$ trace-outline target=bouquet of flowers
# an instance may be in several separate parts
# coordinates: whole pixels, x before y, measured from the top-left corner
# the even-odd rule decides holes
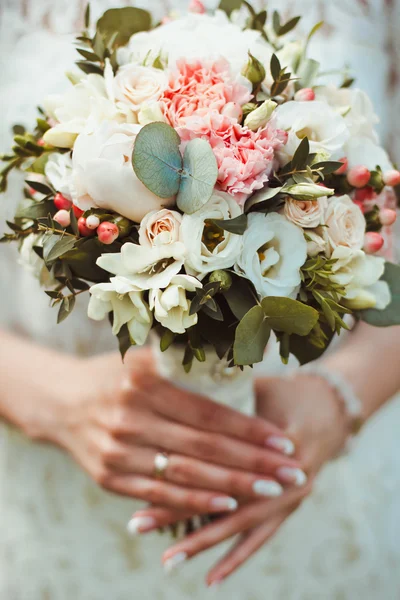
[[[148,11],[131,7],[109,10],[93,25],[87,8],[85,30],[77,39],[79,73],[68,74],[71,85],[65,93],[45,99],[33,133],[15,125],[12,151],[2,156],[1,190],[5,191],[9,172],[21,168],[27,173],[21,204],[2,242],[17,241],[23,256],[35,257],[38,275],[61,322],[73,311],[76,295],[89,292],[88,317],[95,320],[109,319],[123,356],[131,345],[143,345],[154,328],[162,353],[172,346],[186,372],[206,360],[210,347],[223,369],[238,371],[261,361],[272,331],[275,335],[285,364],[292,352],[302,364],[319,357],[346,324],[343,316],[349,313],[378,327],[400,323],[400,269],[378,254],[390,241],[390,228],[396,217],[392,187],[400,183],[400,175],[381,146],[374,128],[377,121],[370,99],[353,85],[345,72],[341,87],[320,84],[320,64],[307,56],[308,42],[322,24],[315,26],[306,40],[299,40],[293,32],[300,18],[284,22],[278,13],[256,12],[247,1],[222,0],[219,10],[209,15],[199,0],[193,0],[188,16],[167,18],[155,26]]]

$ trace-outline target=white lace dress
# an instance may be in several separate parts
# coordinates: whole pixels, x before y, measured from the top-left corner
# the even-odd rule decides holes
[[[169,539],[153,534],[141,539],[129,539],[124,527],[138,503],[109,494],[99,489],[64,452],[47,445],[33,444],[16,430],[3,424],[0,428],[0,600],[165,600],[202,599],[214,593],[204,589],[204,572],[224,550],[220,547],[185,565],[176,576],[165,578],[158,560]],[[220,599],[245,600],[396,600],[400,597],[400,451],[399,442],[400,400],[391,401],[362,432],[352,455],[325,468],[314,493],[263,550],[215,593]],[[68,34],[80,25],[84,0],[2,0],[0,8],[1,28],[1,147],[5,149],[10,141],[9,128],[13,122],[33,123],[35,105],[48,93],[64,85],[62,75],[74,58]],[[400,136],[391,123],[399,93],[386,85],[396,83],[390,61],[400,54],[398,35],[388,46],[388,32],[400,24],[400,4],[383,0],[269,1],[270,8],[285,5],[294,13],[304,13],[307,24],[325,18],[328,24],[313,48],[321,52],[328,69],[346,62],[354,65],[360,75],[360,82],[374,97],[379,112],[384,119],[382,133],[395,142]],[[31,275],[18,266],[13,248],[0,247],[0,319],[9,327],[52,346],[86,354],[94,348],[99,351],[114,345],[109,329],[87,323],[83,301],[73,316],[60,326],[55,326],[55,314],[48,308],[46,298]],[[13,199],[17,198],[18,182],[14,180],[7,198],[0,201],[0,220],[13,215]],[[124,3],[117,0],[95,0],[91,3],[95,12]],[[161,16],[167,2],[148,0],[146,4]],[[186,1],[174,3],[174,8],[184,8]]]

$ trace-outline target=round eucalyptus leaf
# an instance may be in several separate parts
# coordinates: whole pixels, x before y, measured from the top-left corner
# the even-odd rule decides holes
[[[162,198],[171,198],[177,194],[180,186],[182,165],[182,157],[179,150],[180,138],[176,131],[170,126],[164,123],[155,122],[143,127],[136,138],[132,158],[132,162],[135,173],[142,183],[154,194]]]
[[[151,16],[148,11],[134,7],[123,7],[125,8],[111,9],[107,10],[97,22],[97,31],[107,42],[113,38],[113,48],[127,44],[132,35],[141,31],[148,31],[151,26]]]
[[[270,296],[263,299],[261,303],[266,318],[269,325],[273,330],[290,334],[296,334],[300,336],[307,336],[311,331],[318,321],[319,315],[318,311],[311,307],[301,302],[285,297],[274,297]]]
[[[270,336],[271,329],[267,322],[263,309],[260,305],[256,305],[247,312],[240,322],[236,329],[235,339],[233,349],[235,365],[250,365],[263,361],[264,352]]]
[[[191,214],[200,209],[211,198],[218,175],[218,169],[216,159],[208,142],[201,139],[194,139],[188,143],[185,150],[183,160],[183,169],[179,192],[177,198],[177,205],[184,213]]]

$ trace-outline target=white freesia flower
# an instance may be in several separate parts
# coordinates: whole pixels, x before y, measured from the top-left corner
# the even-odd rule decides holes
[[[153,317],[146,302],[143,299],[143,292],[139,291],[132,291],[124,295],[118,294],[112,281],[109,283],[102,283],[94,285],[90,289],[91,295],[88,308],[88,317],[95,320],[102,320],[106,317],[108,313],[113,312],[113,326],[112,331],[114,335],[118,334],[122,326],[126,324],[128,328],[131,339],[136,345],[142,345],[145,343],[152,325]]]
[[[345,304],[353,309],[358,309],[375,308],[382,310],[386,308],[391,300],[391,296],[389,287],[387,283],[383,281],[379,281],[384,272],[385,264],[384,258],[370,255],[361,250],[340,246],[333,253],[331,258],[337,261],[332,268],[333,274],[331,280],[346,288]]]
[[[117,276],[113,281],[118,293],[123,294],[130,292],[134,288],[142,290],[147,290],[153,288],[165,288],[174,276],[178,274],[183,265],[186,251],[184,244],[178,242],[168,244],[156,245],[148,247],[126,242],[119,253],[105,253],[97,260],[97,264],[107,271]]]
[[[309,201],[298,201],[291,198],[286,199],[283,212],[287,219],[296,225],[303,228],[311,228],[313,229],[324,223],[324,216],[328,201],[327,197],[322,197],[317,200]]]
[[[186,248],[187,254],[185,265],[186,270],[190,275],[195,275],[201,279],[208,273],[218,269],[232,267],[241,252],[242,242],[242,236],[220,229],[210,221],[216,219],[224,220],[234,218],[240,215],[242,211],[236,202],[227,194],[220,192],[215,192],[210,199],[201,209],[190,215],[184,215],[181,227],[181,240]]]
[[[62,154],[56,153],[51,153],[45,166],[45,176],[56,191],[61,193],[65,197],[71,200],[71,187],[70,189],[72,172],[72,160],[69,153]]]
[[[327,243],[325,239],[316,231],[306,231],[307,241],[307,253],[309,257],[314,257],[321,253],[326,252]]]
[[[356,138],[351,138],[346,146],[345,155],[348,160],[349,168],[362,165],[367,167],[370,170],[375,170],[377,166],[380,166],[383,172],[394,169],[393,164],[385,150],[368,137],[354,137]]]
[[[317,152],[326,151],[333,160],[338,159],[344,156],[344,149],[349,137],[349,132],[343,118],[324,102],[301,102],[291,101],[279,106],[274,112],[277,127],[288,132],[288,141],[279,153],[279,159],[283,165],[291,160],[303,138],[308,137],[310,144],[310,152]]]
[[[90,74],[83,78],[63,95],[51,95],[44,101],[44,108],[47,114],[58,123],[46,132],[43,137],[46,142],[57,147],[72,148],[77,137],[82,131],[90,131],[104,120],[126,120],[118,112],[113,102],[109,99],[104,78],[100,75]]]
[[[171,244],[179,241],[180,233],[180,228],[182,220],[182,215],[176,211],[165,209],[158,211],[151,211],[142,219],[139,230],[139,243],[143,246],[151,247],[166,244]]]
[[[157,210],[164,206],[168,206],[173,203],[173,199],[161,199],[148,190],[137,177],[132,167],[131,158],[136,136],[141,129],[141,125],[127,124],[122,125],[115,123],[105,122],[92,133],[83,133],[77,138],[73,152],[72,194],[74,203],[83,210],[95,207],[111,209],[123,216],[138,222],[151,210]]]
[[[180,334],[184,333],[188,328],[196,324],[198,319],[197,314],[189,315],[191,302],[187,299],[186,292],[194,292],[203,285],[195,278],[187,275],[176,275],[171,281],[167,288],[163,290],[159,289],[152,289],[149,294],[149,300],[150,308],[154,311],[154,315],[157,321],[170,330],[175,333]]]
[[[237,271],[245,275],[254,285],[261,297],[272,296],[288,297],[295,299],[301,282],[300,269],[307,259],[307,246],[302,229],[287,220],[284,216],[277,213],[270,213],[266,215],[259,213],[251,213],[248,219],[248,227],[243,236],[243,249],[235,267]]]
[[[348,195],[338,197],[334,197],[328,200],[328,204],[325,213],[325,223],[326,227],[324,228],[325,236],[332,252],[339,246],[345,246],[354,249],[361,249],[363,246],[366,227],[366,222],[363,214],[359,206],[354,203]]]

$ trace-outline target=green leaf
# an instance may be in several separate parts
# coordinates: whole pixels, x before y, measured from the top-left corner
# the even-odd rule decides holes
[[[314,361],[321,357],[325,352],[334,338],[334,332],[333,332],[327,328],[326,333],[326,339],[324,343],[318,346],[313,344],[308,337],[299,336],[295,335],[291,335],[289,341],[290,353],[294,355],[297,358],[301,365],[304,365]]]
[[[103,75],[103,70],[100,66],[93,63],[94,62],[86,61],[76,61],[76,65],[86,74],[98,74]]]
[[[275,10],[273,13],[273,26],[274,32],[278,35],[281,28],[280,16],[278,12]]]
[[[230,309],[235,317],[240,321],[248,311],[257,304],[256,293],[251,284],[247,279],[234,275],[231,287],[223,293]]]
[[[262,300],[261,304],[269,325],[273,330],[289,334],[296,334],[302,336],[308,335],[318,321],[319,315],[318,311],[311,307],[296,300],[284,297],[267,297]]]
[[[90,25],[90,3],[88,3],[86,7],[84,21],[86,30]]]
[[[312,59],[307,58],[302,61],[297,74],[299,79],[296,83],[296,87],[299,89],[312,87],[318,74],[320,67],[320,63]]]
[[[271,58],[270,65],[271,74],[275,82],[279,79],[281,71],[281,67],[280,62],[276,54],[273,54]]]
[[[305,169],[307,163],[308,155],[309,157],[310,147],[308,137],[304,137],[300,143],[292,159],[291,163],[291,167],[293,171]]]
[[[233,351],[235,364],[240,365],[251,365],[263,361],[264,352],[270,336],[271,330],[265,318],[264,312],[261,306],[256,305],[246,314],[237,326]]]
[[[285,35],[296,27],[301,18],[301,16],[297,16],[299,17],[295,17],[290,20],[285,24],[281,26],[280,27],[277,33],[280,36]]]
[[[218,168],[216,159],[209,143],[202,139],[194,139],[188,143],[185,150],[183,160],[183,170],[177,200],[177,205],[179,209],[188,214],[192,214],[201,208],[211,198],[218,175]]]
[[[161,352],[165,352],[171,345],[174,341],[176,336],[173,332],[168,329],[165,329],[160,339],[160,348]]]
[[[242,0],[221,0],[220,4],[219,5],[219,10],[221,10],[225,12],[229,17],[234,10],[238,10],[240,9],[242,4]]]
[[[58,314],[57,321],[58,324],[65,320],[71,313],[75,305],[75,296],[65,296],[61,303]]]
[[[243,235],[247,228],[247,224],[248,218],[246,214],[242,214],[235,218],[226,220],[222,220],[216,219],[212,220],[213,223],[222,229],[231,233],[239,235]]]
[[[35,181],[29,180],[25,180],[26,184],[28,185],[36,191],[40,193],[45,195],[54,194],[54,190],[52,188],[45,184]]]
[[[382,310],[371,309],[360,311],[359,314],[362,320],[376,327],[384,327],[400,325],[400,266],[386,261],[385,267],[385,271],[381,279],[382,280],[387,282],[391,292],[392,298],[390,303],[386,309]]]
[[[123,361],[127,352],[131,346],[135,345],[131,338],[129,332],[128,327],[125,323],[121,328],[117,336],[119,346],[119,350]]]
[[[83,49],[78,48],[77,51],[80,54],[88,61],[101,62],[101,58],[96,54],[93,52]]]
[[[266,202],[274,198],[281,192],[283,188],[279,187],[273,188],[266,187],[259,190],[249,198],[245,205],[245,209],[247,213],[254,205]]]
[[[202,311],[206,313],[209,317],[215,320],[220,322],[224,321],[224,317],[220,307],[219,306],[216,301],[212,298],[206,304],[202,305]]]
[[[43,175],[45,174],[45,167],[48,161],[51,152],[46,152],[41,155],[41,156],[34,160],[34,161],[27,170],[27,171],[32,172]]]
[[[116,32],[118,33],[113,42],[113,47],[123,46],[127,43],[132,35],[141,31],[148,31],[151,27],[151,16],[149,12],[140,8],[130,7],[115,9],[110,9],[106,11],[97,23],[97,31],[105,40],[108,44]]]
[[[43,256],[46,264],[52,262],[65,254],[69,251],[73,249],[77,241],[75,237],[67,236],[61,236],[53,235],[48,238],[44,244],[44,252]],[[57,238],[54,242],[53,238]]]
[[[178,133],[170,126],[166,124],[157,122],[151,123],[143,127],[136,138],[132,159],[133,168],[137,176],[148,189],[161,198],[169,198],[176,195],[179,189],[181,176],[182,164],[182,158],[179,150],[180,140]]]
[[[311,165],[312,170],[317,170],[318,168],[321,172],[322,170],[323,175],[328,175],[333,173],[341,167],[343,166],[343,163],[338,161],[322,161],[324,162],[319,162]]]

